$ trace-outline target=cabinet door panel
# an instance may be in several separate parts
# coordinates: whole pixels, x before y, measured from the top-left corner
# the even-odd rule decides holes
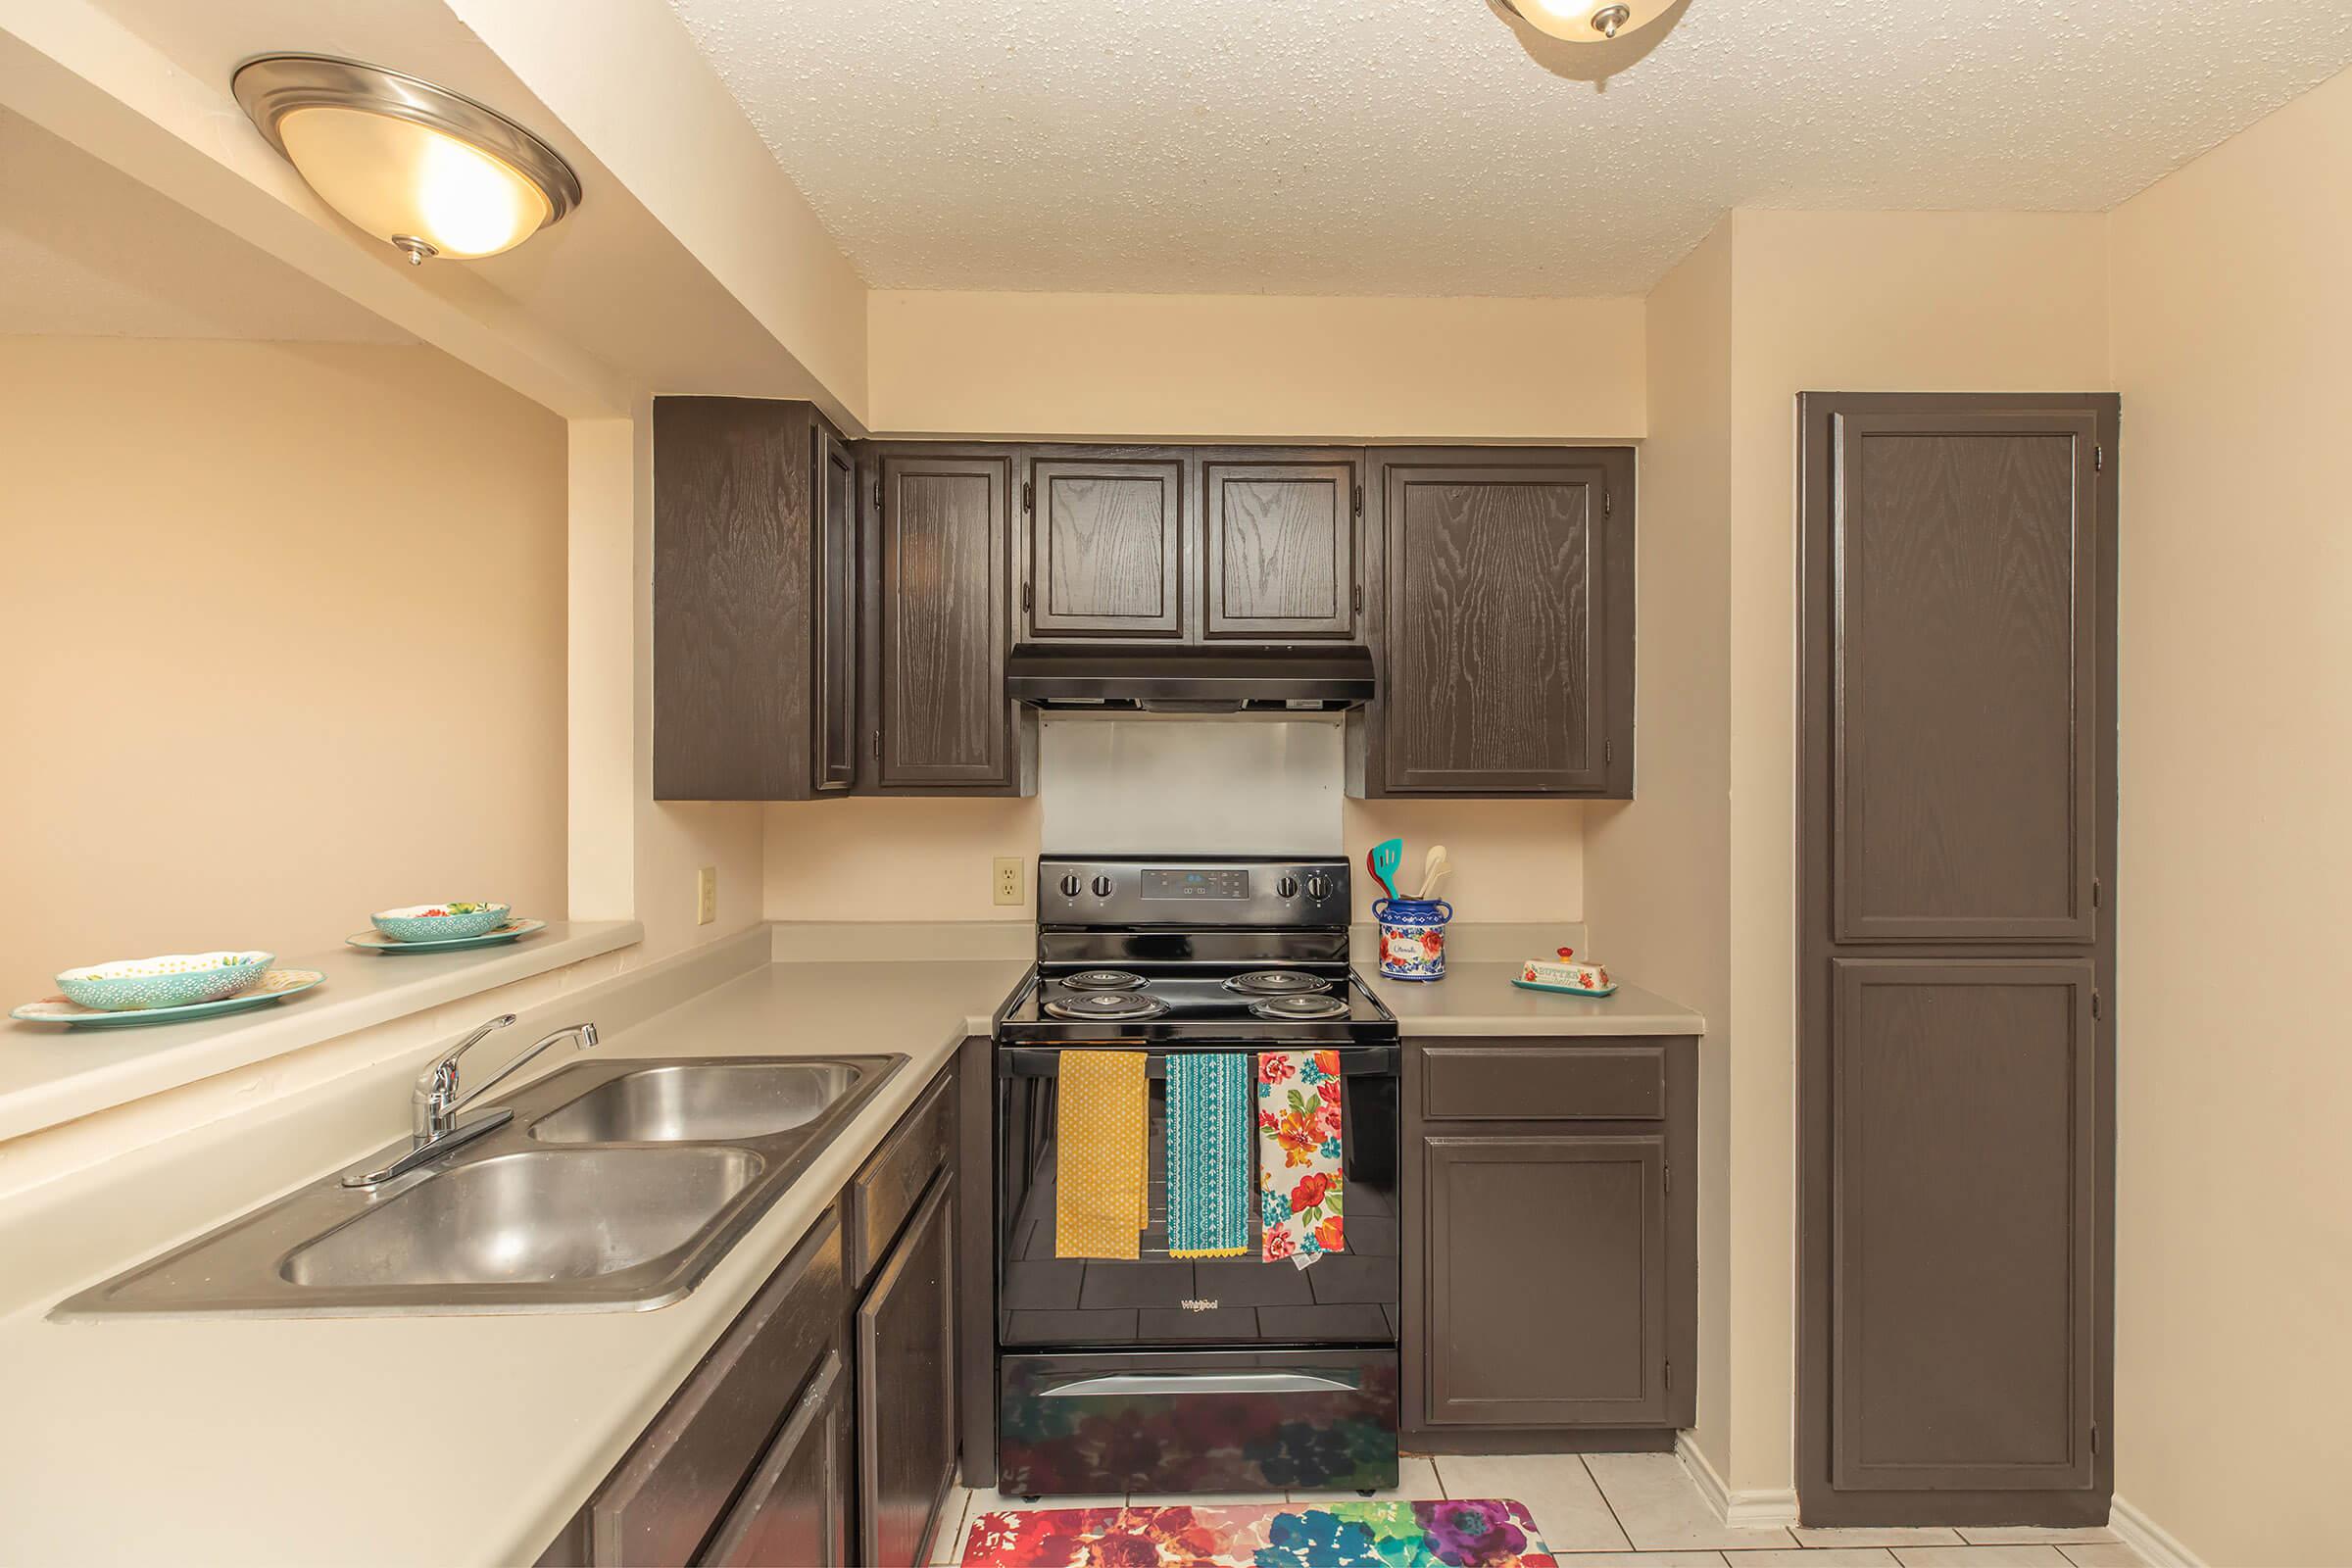
[[[1186,633],[1182,564],[1187,504],[1184,457],[1144,459],[1037,457],[1027,465],[1026,500],[1028,633],[1036,638],[1182,638]]]
[[[1377,725],[1382,778],[1393,793],[1630,795],[1630,713],[1616,710],[1631,700],[1631,538],[1611,538],[1620,491],[1630,524],[1630,461],[1616,454],[1526,456],[1470,451],[1384,461],[1380,477],[1385,539],[1386,657]],[[1628,756],[1619,760],[1617,728]]]
[[[1277,641],[1356,635],[1356,498],[1358,471],[1356,462],[1268,458],[1249,461],[1209,458],[1202,463],[1204,559],[1204,634],[1211,639]]]
[[[1833,1130],[1840,1201],[1831,1236],[1835,1482],[1840,1488],[1913,1491],[2076,1489],[2090,1485],[2096,1100],[2091,959],[2015,961],[1833,959]]]
[[[957,1441],[955,1352],[953,1175],[940,1177],[857,1313],[859,1470],[860,1563],[869,1568],[908,1568],[919,1562],[931,1522],[955,1476]]]
[[[1839,942],[2092,940],[2097,622],[2091,410],[2017,414],[1838,414],[1834,428],[1838,476],[1834,526],[1834,637],[1843,656],[1833,668],[1835,935]]]
[[[1004,662],[1008,639],[1006,577],[1013,458],[1007,451],[981,453],[885,452],[878,466],[881,490],[879,729],[878,784],[883,788],[1002,787],[1015,781],[1010,711],[1004,692]]]
[[[815,431],[816,533],[813,632],[815,637],[814,787],[819,793],[847,791],[857,777],[858,602],[855,464],[846,446],[830,429],[819,423]]]
[[[1489,1427],[1637,1426],[1668,1419],[1665,1136],[1433,1136],[1423,1138],[1427,1300],[1423,1324],[1429,1424]]]
[[[700,1561],[713,1568],[849,1568],[852,1450],[850,1382],[841,1352],[830,1349]]]

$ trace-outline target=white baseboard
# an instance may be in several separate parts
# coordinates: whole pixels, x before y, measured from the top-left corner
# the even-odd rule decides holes
[[[1798,1520],[1797,1498],[1793,1489],[1732,1491],[1686,1430],[1678,1434],[1675,1451],[1707,1502],[1728,1526],[1740,1528],[1769,1528],[1794,1525]]]
[[[2111,1500],[2110,1527],[2123,1542],[2132,1547],[2153,1568],[2206,1568],[2205,1564],[2187,1547],[2127,1499],[2119,1495]]]

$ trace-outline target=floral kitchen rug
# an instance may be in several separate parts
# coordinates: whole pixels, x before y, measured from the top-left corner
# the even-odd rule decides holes
[[[1350,1499],[1309,1503],[1164,1505],[1001,1511],[979,1514],[970,1527],[961,1562],[964,1568],[1558,1568],[1522,1502],[1487,1499],[1363,1501]]]

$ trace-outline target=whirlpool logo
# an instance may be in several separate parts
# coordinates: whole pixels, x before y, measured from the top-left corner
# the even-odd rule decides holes
[[[1218,1299],[1210,1298],[1185,1298],[1180,1301],[1181,1308],[1189,1312],[1200,1312],[1216,1309],[1220,1304]]]

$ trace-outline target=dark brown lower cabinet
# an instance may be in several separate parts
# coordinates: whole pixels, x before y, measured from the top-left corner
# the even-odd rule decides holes
[[[682,1568],[689,1564],[751,1568],[906,1568],[923,1561],[927,1538],[958,1464],[955,1130],[960,1100],[952,1063],[904,1117],[834,1204],[816,1222],[540,1559],[540,1568]]]
[[[1405,1094],[1407,1106],[1405,1370],[1406,1427],[1425,1447],[1663,1446],[1694,1417],[1694,1191],[1689,1152],[1695,1129],[1695,1040],[1540,1039],[1407,1043]]]
[[[857,1312],[860,1564],[865,1568],[909,1568],[922,1562],[932,1522],[955,1478],[957,1445],[955,1288],[955,1178],[941,1173]]]
[[[701,1560],[720,1568],[849,1568],[852,1532],[853,1419],[847,1360],[838,1348],[827,1351],[790,1415]]]

